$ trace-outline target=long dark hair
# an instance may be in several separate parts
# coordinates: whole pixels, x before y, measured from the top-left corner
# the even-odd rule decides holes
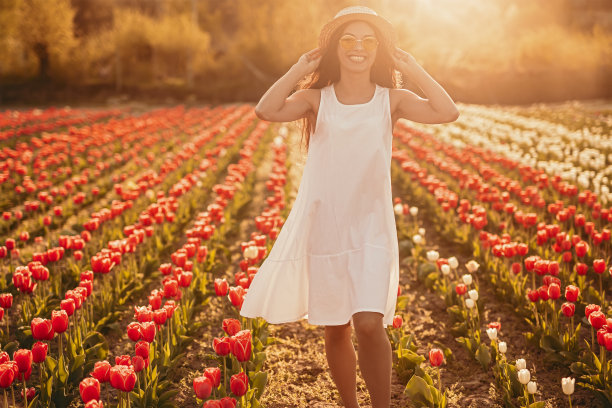
[[[345,27],[352,22],[357,20],[351,20],[338,27],[331,36],[325,50],[323,50],[321,60],[318,66],[313,73],[301,80],[297,85],[297,89],[320,89],[340,80],[340,65],[337,54],[337,48],[339,39]],[[382,36],[380,32],[376,27],[369,24],[374,31],[380,42],[377,52],[376,58],[370,70],[370,77],[371,81],[383,87],[392,88],[397,88],[402,86],[402,82],[401,73],[395,69],[395,65],[392,57],[387,47],[383,46]],[[314,112],[310,112],[307,116],[301,119],[302,142],[308,151],[310,136],[314,131],[314,127],[316,119]]]

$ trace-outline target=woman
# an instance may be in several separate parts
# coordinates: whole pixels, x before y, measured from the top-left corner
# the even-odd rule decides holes
[[[392,132],[394,122],[401,118],[423,123],[442,123],[455,121],[459,115],[455,104],[442,87],[418,65],[411,55],[395,46],[395,34],[391,24],[367,7],[355,6],[343,9],[322,29],[318,47],[301,56],[296,64],[265,93],[255,108],[258,117],[267,121],[286,122],[304,118],[308,155],[297,197],[272,249],[252,281],[239,314],[248,317],[263,316],[268,322],[277,324],[307,318],[310,324],[325,325],[325,351],[332,376],[345,407],[358,407],[356,392],[356,358],[351,336],[351,322],[355,329],[358,344],[359,364],[374,407],[389,408],[392,364],[391,348],[385,329],[394,316],[399,282],[399,254],[392,202],[390,173]],[[407,90],[396,88],[395,68],[406,75],[423,90],[426,100]],[[303,88],[288,96],[300,81]]]

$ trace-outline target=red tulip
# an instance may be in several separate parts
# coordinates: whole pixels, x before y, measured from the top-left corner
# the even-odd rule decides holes
[[[177,296],[179,290],[178,289],[178,281],[173,279],[167,280],[169,281],[164,282],[164,289],[163,293],[165,298],[173,298]]]
[[[556,283],[551,283],[548,287],[548,297],[553,300],[555,300],[559,298],[560,296],[560,288],[558,284]]]
[[[50,320],[37,317],[32,320],[31,325],[32,336],[37,340],[49,340],[53,339],[54,333],[53,325],[51,320]]]
[[[144,322],[142,323],[141,324],[141,331],[140,329],[142,339],[150,343],[154,341],[156,332],[155,322]]]
[[[19,373],[24,373],[30,370],[32,365],[33,359],[32,351],[27,349],[20,349],[16,351],[13,356],[13,359],[17,365]]]
[[[222,403],[218,400],[209,400],[205,401],[203,407],[201,408],[223,408],[223,407]]]
[[[213,386],[212,382],[209,378],[204,376],[200,376],[193,379],[193,385],[196,396],[200,399],[206,399],[211,395]]]
[[[521,273],[522,267],[521,263],[519,262],[515,262],[511,265],[511,269],[513,273],[513,274],[517,275]]]
[[[131,359],[131,364],[135,372],[138,373],[148,366],[148,360],[143,359],[142,357],[137,355],[138,356],[133,356]]]
[[[10,238],[5,240],[5,245],[8,251],[10,251],[14,249],[15,247],[15,240]]]
[[[400,315],[396,315],[393,319],[393,325],[392,323],[393,328],[401,328],[403,324],[403,320],[401,316]]]
[[[561,309],[564,315],[568,317],[570,317],[574,315],[575,311],[575,306],[574,304],[569,302],[565,302],[562,306]]]
[[[604,314],[600,311],[593,311],[593,312],[589,314],[588,319],[589,322],[593,328],[597,330],[606,325],[606,319]]]
[[[222,327],[225,332],[230,336],[232,336],[239,332],[241,330],[241,326],[240,322],[236,319],[224,319],[222,323]]]
[[[104,360],[105,361],[99,361],[95,363],[94,368],[91,374],[91,376],[97,379],[100,383],[104,383],[110,381],[110,372],[111,366],[108,361]]]
[[[232,393],[237,396],[241,396],[247,393],[249,383],[248,378],[245,372],[241,372],[231,376],[230,381],[230,388]]]
[[[582,257],[584,257],[587,253],[589,248],[588,244],[584,241],[579,241],[575,246],[576,255],[581,258]]]
[[[141,336],[141,324],[138,322],[133,322],[127,325],[127,332],[128,336],[132,341],[136,341],[140,340]]]
[[[458,295],[463,295],[467,292],[467,288],[465,284],[461,283],[456,285],[455,290]]]
[[[437,348],[434,348],[430,350],[429,355],[430,364],[435,367],[439,366],[443,363],[444,357],[443,351]]]
[[[221,372],[220,368],[216,367],[209,367],[204,370],[204,376],[210,379],[211,382],[214,388],[218,387],[220,384]]]
[[[148,342],[141,340],[142,341],[138,341],[135,345],[135,354],[142,357],[144,360],[148,360],[149,356],[149,352],[150,346]]]
[[[46,343],[38,341],[33,345],[32,350],[33,362],[39,364],[45,361],[47,354],[48,350],[48,346]]]
[[[133,389],[137,378],[135,373],[133,369],[128,366],[124,365],[116,365],[110,368],[110,382],[112,387],[119,390],[123,392],[131,392]]]
[[[68,327],[69,323],[68,316],[67,312],[63,310],[53,310],[52,313],[52,322],[53,330],[58,333],[62,333],[66,331]]]
[[[571,302],[575,302],[577,299],[580,293],[580,289],[577,287],[573,285],[568,285],[565,289],[565,297],[567,301]]]
[[[179,275],[178,276],[178,282],[181,287],[188,287],[192,281],[193,275],[191,272],[184,272]]]
[[[605,260],[601,259],[597,259],[593,261],[593,265],[594,271],[598,274],[603,274],[605,271],[606,267]]]
[[[167,318],[167,313],[165,309],[158,309],[160,310],[155,310],[153,313],[154,322],[158,325],[162,325],[166,322]]]
[[[227,337],[223,337],[219,338],[214,338],[213,341],[213,348],[216,354],[220,356],[224,356],[228,355],[231,351],[231,347],[229,338]]]
[[[226,296],[228,292],[229,288],[228,282],[224,279],[217,278],[216,280],[215,278],[214,284],[215,292],[217,296]]]
[[[232,354],[236,357],[238,361],[242,362],[250,360],[252,346],[251,335],[250,330],[243,330],[231,338],[230,337],[230,342]]]
[[[237,404],[237,400],[233,398],[228,396],[229,397],[225,397],[220,400],[221,406],[223,408],[235,408]]]
[[[99,400],[100,396],[100,382],[95,378],[91,377],[87,377],[80,382],[79,389],[80,395],[84,403],[86,403],[92,400]]]
[[[13,295],[9,293],[3,293],[5,294],[0,294],[0,305],[3,309],[7,309],[11,307],[13,302]]]
[[[15,373],[13,369],[11,364],[5,362],[5,363],[0,364],[0,388],[7,388],[11,386],[15,377]]]
[[[600,311],[600,306],[595,304],[590,304],[586,306],[585,311],[585,316],[588,318],[590,314],[596,311]]]

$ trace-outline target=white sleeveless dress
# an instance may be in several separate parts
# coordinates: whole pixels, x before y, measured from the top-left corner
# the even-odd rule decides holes
[[[394,315],[399,281],[399,253],[391,190],[392,121],[390,112],[389,89],[378,85],[372,100],[362,104],[346,105],[338,102],[333,85],[321,88],[321,96],[315,130],[311,137],[306,161],[296,198],[289,214],[270,252],[258,270],[245,296],[240,315],[247,317],[261,317],[273,324],[296,321],[305,318],[313,325],[341,325],[351,321],[354,312],[369,311],[382,313],[384,328],[391,324]]]

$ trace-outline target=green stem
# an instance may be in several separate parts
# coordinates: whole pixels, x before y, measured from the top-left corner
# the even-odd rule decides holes
[[[437,368],[438,380],[438,385],[439,395],[441,398],[442,394],[442,385],[441,380],[440,367]]]
[[[27,389],[25,377],[25,374],[22,374],[23,383],[24,389],[24,395],[25,407],[27,408],[28,406],[27,393]]]
[[[569,407],[572,408],[571,395],[568,395],[569,401]]]

